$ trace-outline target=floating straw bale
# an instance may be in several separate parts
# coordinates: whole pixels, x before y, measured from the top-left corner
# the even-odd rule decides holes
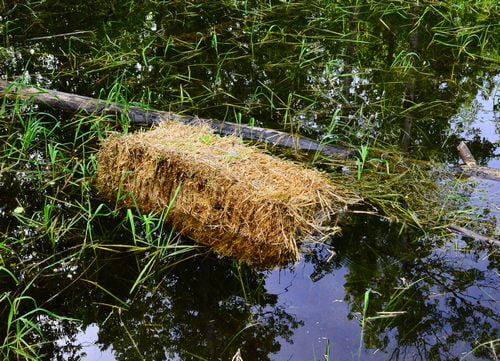
[[[319,229],[321,223],[353,201],[346,191],[334,186],[318,171],[304,168],[289,161],[277,159],[252,146],[245,145],[235,136],[221,137],[214,134],[207,125],[191,126],[166,121],[152,130],[104,140],[98,155],[97,183],[102,195],[111,201],[116,200],[119,192],[121,205],[132,208],[136,203],[143,213],[167,208],[177,189],[178,193],[166,220],[177,230],[198,242],[210,246],[217,252],[255,265],[282,265],[298,259],[299,255],[297,242]]]

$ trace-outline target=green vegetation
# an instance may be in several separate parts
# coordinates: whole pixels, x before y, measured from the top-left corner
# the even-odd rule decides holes
[[[341,223],[344,233],[322,242],[328,246],[308,252],[305,261],[314,268],[311,278],[315,281],[341,270],[346,273],[344,291],[349,317],[359,320],[360,332],[355,336],[360,360],[374,350],[386,353],[396,361],[422,354],[421,359],[497,359],[498,345],[494,299],[497,252],[469,239],[450,239],[445,227],[452,222],[494,238],[497,232],[498,206],[476,181],[459,181],[446,165],[459,162],[455,147],[464,137],[481,165],[494,159],[497,144],[485,138],[473,122],[479,118],[478,96],[495,97],[498,74],[498,2],[493,0],[359,1],[350,3],[330,0],[298,1],[154,1],[86,2],[2,0],[0,14],[0,73],[3,78],[100,98],[127,106],[136,104],[193,115],[281,129],[319,139],[324,144],[348,145],[358,151],[351,160],[336,160],[317,155],[286,155],[327,171],[332,180],[354,190],[365,199],[364,205],[347,213]],[[93,187],[99,141],[110,134],[131,132],[137,129],[126,117],[68,114],[21,100],[2,100],[0,111],[0,315],[0,359],[36,360],[81,357],[77,342],[71,352],[53,344],[55,340],[76,335],[94,324],[100,328],[99,346],[112,348],[118,359],[158,360],[181,355],[181,359],[230,359],[239,349],[244,360],[271,360],[304,322],[265,289],[266,274],[206,254],[164,225],[169,213],[143,214],[136,209],[125,210],[102,200]],[[334,359],[338,340],[331,340],[323,359]],[[210,145],[210,137],[199,140]]]
[[[138,255],[137,277],[130,288],[130,294],[157,271],[157,264],[169,259],[168,267],[192,255],[192,251],[196,246],[178,244],[171,230],[166,228],[164,220],[168,213],[168,209],[160,214],[142,214],[136,210],[121,211],[109,204],[101,203],[92,186],[95,169],[95,152],[99,139],[115,128],[109,120],[86,116],[78,116],[64,124],[52,115],[36,110],[33,105],[17,101],[13,103],[4,100],[3,107],[1,146],[1,177],[4,194],[12,194],[16,207],[5,215],[8,229],[2,227],[1,260],[1,272],[8,275],[15,284],[3,289],[0,298],[7,307],[1,312],[7,312],[7,321],[4,332],[0,333],[4,342],[0,345],[0,354],[3,359],[23,359],[38,360],[44,341],[44,334],[37,320],[48,318],[69,320],[38,306],[35,298],[29,295],[40,277],[46,277],[52,273],[65,272],[68,266],[93,255],[100,250],[108,252],[127,252]],[[89,283],[118,301],[118,307],[128,309],[128,303],[114,295],[98,282],[84,279]],[[123,232],[127,235],[123,243],[115,242],[116,236]]]

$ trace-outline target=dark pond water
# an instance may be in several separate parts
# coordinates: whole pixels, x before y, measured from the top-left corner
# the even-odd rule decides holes
[[[498,352],[498,258],[496,249],[468,237],[446,236],[438,229],[420,229],[370,214],[348,214],[340,221],[344,232],[309,250],[293,268],[259,271],[216,256],[201,248],[179,256],[157,257],[161,249],[113,248],[112,244],[135,245],[128,223],[105,212],[91,185],[92,154],[98,146],[95,139],[85,139],[85,134],[104,134],[88,120],[36,106],[23,108],[21,117],[11,117],[11,102],[1,115],[2,157],[0,167],[0,317],[7,320],[10,309],[20,316],[39,306],[51,312],[36,311],[34,320],[40,332],[29,332],[24,339],[35,347],[42,360],[231,360],[239,348],[243,360],[496,360]],[[398,148],[410,158],[454,165],[460,163],[455,146],[464,139],[480,164],[499,168],[498,5],[493,1],[316,1],[7,1],[0,1],[0,77],[9,80],[22,76],[29,83],[83,95],[144,103],[159,109],[231,121],[254,122],[262,126],[296,132],[318,139]],[[476,180],[463,184],[457,181],[455,200],[463,201],[456,213],[468,218],[468,227],[499,238],[500,188],[497,181]],[[22,148],[32,110],[38,114],[47,132],[35,127],[33,147]],[[67,228],[43,230],[43,219],[60,221]],[[66,177],[51,162],[64,152]],[[7,321],[1,322],[0,340],[11,334]],[[30,297],[13,304],[13,295]],[[333,119],[337,123],[331,135],[326,136]],[[62,152],[50,159],[50,149]],[[137,285],[145,268],[147,277]]]

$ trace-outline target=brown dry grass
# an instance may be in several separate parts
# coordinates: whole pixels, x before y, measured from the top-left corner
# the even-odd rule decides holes
[[[118,201],[123,205],[131,208],[136,202],[143,213],[166,208],[179,185],[180,189],[167,221],[177,230],[198,242],[210,246],[219,253],[256,265],[282,265],[299,259],[298,241],[305,238],[320,227],[321,223],[358,199],[341,187],[336,187],[321,173],[290,162],[275,158],[254,147],[242,144],[238,137],[218,137],[206,126],[195,127],[167,121],[152,130],[119,137],[110,137],[104,141],[98,155],[98,184],[101,194],[111,201],[116,200],[119,189],[121,194],[127,194]]]

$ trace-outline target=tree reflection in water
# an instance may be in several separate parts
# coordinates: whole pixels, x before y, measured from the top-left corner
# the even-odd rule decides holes
[[[267,291],[265,285],[269,273],[259,272],[216,257],[200,255],[163,270],[161,263],[156,266],[149,278],[130,294],[144,258],[143,254],[115,255],[100,250],[97,255],[92,252],[67,265],[71,270],[72,278],[62,266],[58,274],[45,265],[37,271],[33,270],[25,276],[35,275],[29,293],[40,305],[59,315],[74,318],[82,321],[57,320],[40,314],[37,321],[43,334],[42,353],[50,360],[79,360],[86,350],[79,336],[89,327],[98,327],[97,344],[101,350],[111,349],[116,360],[164,360],[171,359],[194,360],[227,360],[240,348],[245,360],[274,360],[274,354],[287,353],[286,342],[294,342],[294,331],[303,325],[309,326],[313,320],[302,319],[293,312],[293,305],[284,305],[278,296]],[[401,231],[401,227],[368,215],[350,217],[348,225],[344,226],[344,235],[330,239],[336,253],[332,260],[323,247],[307,254],[305,262],[314,266],[311,276],[312,283],[338,272],[345,273],[345,285],[334,286],[344,290],[344,299],[349,307],[348,319],[362,319],[365,292],[370,289],[361,359],[372,359],[371,353],[377,349],[389,360],[458,360],[461,353],[496,338],[498,321],[494,296],[498,291],[494,273],[496,266],[494,253],[468,242],[458,242],[462,250],[450,249],[445,240],[426,237],[410,229]],[[292,281],[288,291],[293,299],[300,300],[299,293],[306,292]],[[473,355],[478,359],[492,357],[490,348],[482,346]],[[324,296],[316,302],[325,304],[322,313],[328,313],[331,299],[323,298],[329,293],[311,289]],[[326,324],[322,336],[326,338],[343,324]],[[338,340],[331,340],[333,350],[342,346]],[[16,292],[15,285],[3,281],[3,288],[10,287]],[[42,341],[35,333],[31,341]]]
[[[355,147],[367,143],[398,146],[416,158],[456,163],[458,159],[455,147],[462,138],[470,141],[473,153],[482,165],[494,158],[497,146],[476,128],[475,98],[493,93],[498,73],[495,3],[486,1],[466,3],[449,1],[405,2],[358,0],[354,5],[335,1],[147,1],[96,2],[32,1],[3,0],[1,31],[6,46],[0,48],[0,72],[11,78],[24,74],[40,85],[90,96],[106,94],[142,101],[154,107],[212,118],[247,121],[253,118],[261,125],[300,132],[313,137],[349,140]],[[78,360],[83,351],[78,338],[81,329],[98,326],[99,347],[112,348],[118,360],[197,359],[195,355],[211,360],[228,359],[241,347],[244,360],[269,360],[295,338],[293,334],[304,322],[264,288],[266,274],[235,266],[232,262],[200,256],[167,269],[156,265],[151,276],[133,293],[129,292],[144,264],[143,255],[120,255],[87,249],[83,256],[59,262],[86,235],[88,224],[75,223],[58,238],[55,249],[48,239],[9,214],[21,204],[27,215],[35,217],[51,207],[53,219],[73,219],[74,205],[82,201],[81,182],[69,191],[66,177],[32,179],[23,170],[21,158],[7,159],[4,163],[20,171],[0,173],[0,233],[15,240],[0,252],[2,263],[20,279],[19,287],[3,272],[0,286],[8,297],[31,295],[38,305],[58,314],[82,321],[56,320],[41,312],[36,319],[43,334],[45,360]],[[351,319],[362,317],[364,295],[371,289],[366,317],[379,317],[381,312],[405,311],[395,317],[371,319],[364,330],[365,347],[385,351],[392,360],[455,360],[461,352],[497,338],[498,313],[493,300],[498,293],[494,278],[497,273],[496,254],[467,240],[458,242],[459,252],[448,239],[433,238],[374,217],[352,216],[344,225],[344,236],[330,240],[337,256],[319,250],[305,257],[316,268],[310,277],[315,281],[340,271],[347,274],[344,293]],[[92,221],[93,238],[131,245],[130,232],[100,236],[99,228],[110,230],[115,226],[109,219]],[[68,132],[49,140],[56,146],[73,143],[75,128],[62,129],[49,115],[45,120],[52,132]],[[18,140],[9,135],[22,133],[22,129],[7,116],[0,127],[4,148]],[[50,165],[44,138],[28,158]],[[91,144],[66,154],[68,159],[96,151]],[[5,323],[10,308],[6,298],[0,298],[0,320]],[[334,115],[340,114],[335,134],[324,134]],[[30,311],[35,306],[24,299],[17,315]],[[475,351],[476,357],[493,358],[486,346]],[[90,191],[85,202],[101,202]],[[30,171],[35,167],[27,160],[25,167]],[[77,29],[85,32],[66,36]],[[306,292],[292,287],[289,292]],[[32,341],[43,340],[35,333]],[[326,312],[330,300],[323,300]]]
[[[350,306],[349,318],[362,318],[365,293],[369,290],[369,301],[366,316],[369,320],[364,333],[365,352],[378,349],[387,353],[387,360],[458,360],[462,352],[471,350],[480,344],[495,340],[498,333],[498,311],[495,297],[498,293],[498,283],[494,273],[497,269],[496,256],[487,246],[477,246],[472,240],[458,241],[458,248],[454,249],[447,239],[424,237],[418,232],[369,216],[351,217],[349,224],[344,227],[344,236],[330,240],[337,254],[331,261],[326,261],[330,254],[321,249],[307,256],[308,262],[312,262],[315,267],[311,277],[315,282],[341,268],[348,268],[345,285],[345,300]],[[494,358],[490,347],[481,347],[473,354],[480,359]]]
[[[65,274],[41,276],[32,286],[30,294],[56,314],[77,319],[82,322],[66,321],[55,321],[49,317],[41,317],[39,321],[45,342],[41,351],[51,360],[78,360],[84,351],[78,337],[80,331],[95,325],[99,327],[97,343],[102,350],[112,348],[116,360],[165,360],[177,357],[183,360],[197,360],[201,357],[210,360],[228,360],[239,348],[247,360],[271,360],[271,354],[278,352],[281,347],[280,341],[291,342],[293,331],[303,323],[289,313],[283,305],[279,305],[277,296],[266,293],[264,287],[265,274],[213,257],[197,257],[180,263],[164,272],[157,271],[130,296],[129,291],[137,277],[136,265],[139,260],[135,257],[111,257],[101,254],[97,257],[91,257],[85,262],[79,261],[79,269],[84,271],[74,285],[70,284]]]

